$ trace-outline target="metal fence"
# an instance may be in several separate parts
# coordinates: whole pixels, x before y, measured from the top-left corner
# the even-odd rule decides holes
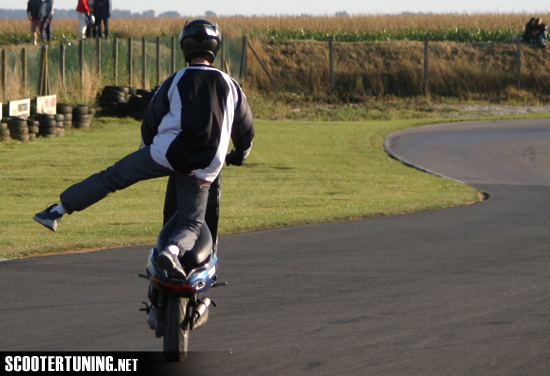
[[[157,38],[128,38],[122,39],[116,38],[109,40],[95,39],[74,43],[64,40],[37,48],[3,49],[0,54],[0,102],[4,102],[43,95],[56,94],[62,98],[72,99],[73,102],[89,100],[105,85],[118,85],[149,89],[154,88],[171,74],[185,65],[181,51],[175,37],[169,38]],[[224,40],[223,48],[214,65],[239,79],[246,76],[246,37]]]
[[[39,48],[6,49],[0,50],[0,103],[43,95],[56,94],[60,100],[73,103],[93,101],[96,94],[109,84],[147,89],[154,88],[173,72],[185,65],[175,37],[169,38],[131,38],[106,40],[96,39],[74,43],[64,40]],[[336,43],[330,38],[327,48],[328,61],[320,60],[318,64],[302,63],[298,65],[303,71],[292,72],[280,64],[279,60],[261,50],[266,67],[246,37],[224,39],[223,47],[214,64],[241,82],[247,80],[248,68],[248,51],[252,52],[254,59],[251,63],[251,77],[257,85],[260,75],[265,82],[260,87],[288,92],[302,91],[307,92],[351,93],[379,95],[385,94],[428,95],[433,91],[437,95],[446,95],[455,91],[459,84],[446,83],[442,90],[434,79],[438,74],[432,63],[442,59],[430,52],[432,44],[426,39],[421,57],[410,65],[414,72],[383,71],[367,61],[357,70],[349,71],[338,68],[339,59],[350,54],[349,50],[339,51],[345,43]],[[502,58],[508,61],[509,68],[502,72],[492,72],[498,88],[514,86],[518,89],[541,91],[538,71],[531,67],[541,65],[531,57],[523,57],[522,46],[519,42],[515,45],[509,44]],[[473,78],[461,79],[465,72],[452,72],[468,91],[489,91],[475,79],[478,62],[473,62]],[[408,90],[404,94],[394,88],[396,79],[406,83]],[[371,88],[364,86],[378,78],[378,82]],[[364,47],[358,46],[355,52]]]

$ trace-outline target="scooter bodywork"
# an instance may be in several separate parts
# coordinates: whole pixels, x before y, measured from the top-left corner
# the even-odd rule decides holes
[[[218,258],[208,227],[203,225],[201,229],[201,233],[193,249],[185,253],[180,257],[180,261],[186,273],[186,279],[179,279],[173,278],[156,263],[157,252],[159,243],[150,251],[147,266],[147,275],[139,275],[142,277],[148,279],[150,283],[148,296],[150,301],[150,305],[145,302],[146,307],[140,310],[147,312],[147,321],[149,325],[155,332],[157,338],[164,337],[164,356],[169,361],[182,361],[186,357],[188,349],[189,332],[202,326],[207,323],[210,304],[215,305],[208,297],[199,296],[214,287],[227,284],[225,283],[216,283]]]

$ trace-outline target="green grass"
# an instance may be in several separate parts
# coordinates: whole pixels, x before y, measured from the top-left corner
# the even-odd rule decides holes
[[[221,232],[226,233],[272,227],[387,215],[466,204],[477,200],[477,193],[474,189],[406,167],[387,156],[382,147],[384,137],[392,131],[428,123],[434,120],[390,120],[384,121],[336,122],[257,121],[253,151],[244,167],[226,167],[223,172],[223,186]],[[110,165],[123,156],[135,150],[140,142],[139,123],[131,120],[104,118],[95,120],[91,132],[68,131],[63,138],[41,139],[25,144],[0,144],[0,192],[2,211],[0,218],[0,257],[13,258],[36,254],[153,243],[160,228],[166,179],[158,179],[139,183],[125,190],[115,193],[88,209],[63,218],[57,233],[50,232],[32,220],[33,215],[58,199],[59,195],[65,188]]]
[[[389,41],[405,40],[416,41],[424,41],[427,36],[430,41],[467,42],[510,42],[514,41],[514,37],[523,31],[521,27],[494,30],[475,27],[451,27],[438,29],[424,28],[400,28],[388,30],[384,29],[369,31],[359,31],[337,30],[333,32],[305,30],[303,29],[287,29],[275,30],[271,29],[263,30],[255,30],[255,35],[263,36],[275,41],[309,40],[326,41],[332,36],[336,42]]]

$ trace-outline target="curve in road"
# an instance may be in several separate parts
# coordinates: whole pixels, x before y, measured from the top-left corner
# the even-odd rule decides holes
[[[550,126],[546,120],[460,123],[423,127],[391,134],[386,144],[390,151],[404,161],[472,185],[490,194],[490,200],[469,206],[353,221],[283,228],[224,236],[220,239],[220,278],[229,281],[229,287],[215,289],[210,296],[218,303],[205,327],[191,333],[190,361],[180,364],[153,364],[169,374],[188,371],[194,375],[549,375],[550,363],[550,242],[548,209],[550,205]],[[136,276],[144,270],[148,246],[108,250],[1,262],[0,351],[160,351],[161,343],[147,327],[144,314],[137,310],[146,296],[147,283]]]

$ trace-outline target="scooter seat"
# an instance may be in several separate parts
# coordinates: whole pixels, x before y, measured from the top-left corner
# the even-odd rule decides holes
[[[199,236],[194,246],[190,251],[186,252],[182,255],[180,259],[182,266],[187,267],[194,268],[202,265],[208,261],[210,256],[213,251],[213,240],[211,234],[207,225],[203,224],[201,227]]]

